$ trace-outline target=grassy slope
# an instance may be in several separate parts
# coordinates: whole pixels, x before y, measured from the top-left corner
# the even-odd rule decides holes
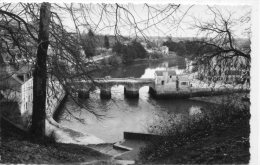
[[[169,154],[165,155],[159,158],[148,153],[156,153],[158,148],[149,147],[145,150],[144,155],[140,154],[140,163],[165,164],[165,163],[176,164],[182,163],[195,164],[220,164],[241,163],[245,164],[249,163],[250,158],[250,154],[249,150],[250,146],[249,140],[250,132],[250,111],[246,109],[242,111],[238,111],[235,109],[226,108],[226,110],[222,109],[226,107],[225,106],[213,112],[221,112],[219,113],[213,113],[211,116],[216,120],[208,120],[214,123],[210,125],[215,128],[207,131],[198,129],[194,132],[200,136],[195,135],[196,139],[188,140],[186,144],[174,146],[170,146],[171,150]],[[207,122],[198,126],[204,126],[201,128],[206,128],[205,125]],[[176,145],[179,141],[172,140]],[[239,102],[234,100],[235,104],[239,105]],[[248,107],[248,103],[246,103],[246,107]],[[163,152],[166,150],[162,150]]]
[[[194,142],[180,147],[176,147],[174,151],[167,157],[150,163],[182,163],[194,164],[201,163],[208,163],[210,164],[215,163],[219,164],[228,163],[248,163],[250,158],[249,147],[249,143],[248,139],[250,131],[249,122],[245,121],[237,124],[223,130],[218,130],[213,134]]]
[[[109,156],[102,154],[87,147],[73,144],[61,144],[48,141],[43,142],[42,140],[33,139],[25,133],[17,129],[8,123],[1,120],[1,145],[0,152],[1,158],[0,163],[54,163],[54,164],[58,163],[81,162],[87,162],[95,160],[109,160],[110,158]]]

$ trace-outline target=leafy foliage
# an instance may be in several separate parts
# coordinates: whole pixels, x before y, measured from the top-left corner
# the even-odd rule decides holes
[[[113,56],[103,59],[101,64],[104,66],[110,65],[111,66],[117,66],[121,64],[122,62],[122,61],[121,57],[117,56]]]
[[[212,53],[215,51],[214,48],[214,47],[207,45],[203,44],[200,40],[188,41],[190,40],[185,41],[175,42],[171,40],[167,40],[167,41],[163,43],[163,45],[169,47],[169,50],[172,51],[176,52],[179,56],[183,56],[188,58],[192,60],[193,59],[196,57],[199,57],[203,55],[208,53]]]
[[[89,34],[83,34],[82,41],[82,46],[85,54],[87,58],[90,57],[92,57],[96,55],[96,50],[97,42],[93,31],[90,29],[88,33]]]
[[[164,118],[156,124],[151,127],[151,132],[157,134],[164,135],[162,137],[153,139],[150,144],[145,147],[141,149],[140,156],[141,160],[150,161],[154,161],[165,158],[169,155],[178,147],[195,142],[202,138],[206,137],[213,134],[217,134],[228,128],[234,125],[238,125],[242,122],[249,122],[250,117],[249,104],[240,104],[238,105],[237,100],[232,97],[228,97],[221,105],[215,105],[202,113],[196,114],[193,116],[183,116],[179,117],[175,115],[166,115],[169,117]]]
[[[123,62],[126,63],[133,61],[135,59],[139,59],[137,58],[143,59],[147,57],[147,53],[143,46],[138,42],[135,40],[131,42],[131,43],[127,45],[123,45],[123,44],[119,42],[114,45],[112,49],[112,51],[116,53],[121,56],[122,56]]]

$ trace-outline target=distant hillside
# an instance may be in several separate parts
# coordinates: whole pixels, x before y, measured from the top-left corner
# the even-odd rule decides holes
[[[104,47],[104,40],[105,36],[107,36],[109,40],[109,44],[111,48],[117,41],[118,40],[121,42],[125,41],[130,40],[130,38],[122,36],[118,36],[116,37],[113,35],[96,35],[96,38],[98,42],[98,47]]]
[[[166,36],[149,36],[148,38],[147,36],[146,40],[156,43],[158,45],[162,45],[163,43],[163,42],[167,41],[168,37]],[[191,37],[173,37],[171,38],[173,42],[174,42],[197,40],[201,38]],[[250,43],[249,39],[245,38],[237,38],[236,41],[239,46],[244,45],[250,45]],[[102,47],[103,45],[104,47],[104,39],[105,35],[96,35],[98,42],[98,46]],[[110,47],[114,45],[116,42],[116,37],[113,35],[107,35],[109,39],[109,41]],[[117,41],[118,39],[120,42],[124,41],[128,41],[133,39],[135,38],[124,37],[126,36],[119,36],[121,37],[117,37]],[[145,39],[143,39],[142,40],[141,37],[137,39],[139,42],[145,42]]]

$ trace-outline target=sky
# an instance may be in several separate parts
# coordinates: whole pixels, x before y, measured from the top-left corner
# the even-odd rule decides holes
[[[110,4],[84,3],[82,9],[79,3],[73,3],[72,5],[74,9],[81,9],[72,13],[78,19],[76,22],[76,27],[80,29],[80,31],[88,31],[88,29],[92,29],[96,34],[113,35],[117,33],[125,36],[134,37],[135,35],[142,36],[156,36],[187,37],[203,37],[203,34],[198,35],[198,29],[194,27],[195,23],[202,22],[211,22],[214,17],[213,13],[210,11],[209,6],[215,10],[218,10],[226,19],[232,13],[231,20],[236,22],[243,16],[252,10],[251,5],[203,5],[194,3],[186,4],[182,4],[176,3],[169,7],[169,3],[156,4],[152,3],[147,3],[147,6],[143,3],[135,4],[131,3],[123,4],[119,3],[120,6],[117,9],[115,4]],[[59,10],[53,3],[51,10],[58,13],[62,20],[63,25],[67,26],[67,30],[73,32],[76,30],[74,21],[69,13]],[[246,38],[248,37],[244,30],[251,27],[250,22],[246,24],[239,23],[236,25],[232,26],[232,32],[239,38]],[[58,4],[64,7],[70,7],[71,4],[67,3],[61,3],[61,0]],[[17,13],[20,12],[18,7]]]
[[[169,4],[148,4],[151,5],[150,11],[144,4],[123,4],[123,7],[127,10],[118,9],[117,26],[117,30],[115,33],[116,16],[115,12],[116,10],[115,6],[107,6],[107,12],[102,11],[102,7],[97,4],[87,4],[88,11],[84,11],[87,16],[84,18],[86,19],[79,22],[84,23],[89,25],[80,28],[87,31],[88,27],[95,31],[95,33],[104,34],[108,34],[112,35],[116,33],[119,33],[125,36],[135,36],[136,34],[140,36],[144,35],[147,36],[161,36],[184,37],[197,37],[197,29],[193,27],[195,23],[195,19],[205,22],[209,22],[213,19],[213,15],[210,11],[207,5],[180,5],[180,7],[174,11],[175,8],[167,8],[165,7]],[[251,11],[251,7],[245,5],[235,6],[220,5],[216,6],[212,6],[220,11],[223,15],[223,17],[228,17],[230,12],[232,14],[231,20],[236,20],[240,18],[247,13]],[[231,28],[238,38],[244,38],[249,37],[242,32],[246,27],[250,27],[250,24],[246,24],[246,26],[241,26],[243,25],[239,24]],[[74,24],[70,18],[70,16],[65,14],[61,14],[64,18],[63,23],[69,27],[73,32]],[[163,14],[159,14],[156,10],[152,9],[152,7],[159,9],[166,9]],[[74,6],[78,6],[75,3]],[[78,17],[80,14],[78,12]],[[148,22],[148,17],[150,19]],[[155,17],[152,19],[150,18]]]

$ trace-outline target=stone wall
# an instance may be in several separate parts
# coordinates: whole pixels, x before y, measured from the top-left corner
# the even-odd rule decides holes
[[[157,85],[155,86],[155,90],[157,93],[158,94],[170,93],[178,91],[176,89],[176,82],[171,82],[173,83],[170,83],[162,85]]]

